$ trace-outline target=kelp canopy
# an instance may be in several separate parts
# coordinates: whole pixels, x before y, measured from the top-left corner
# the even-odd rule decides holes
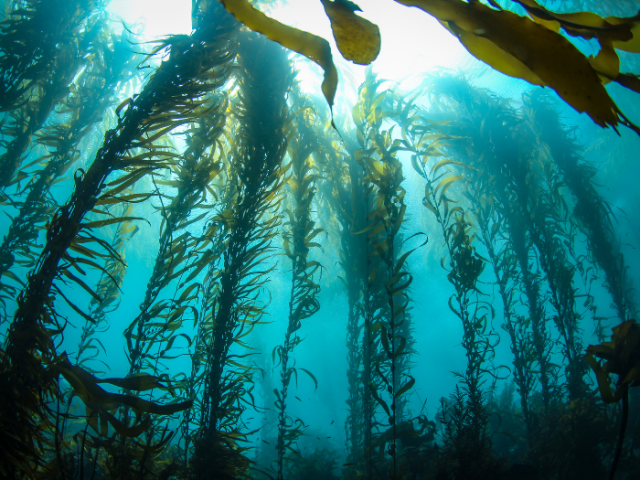
[[[0,30],[0,199],[3,209],[0,261],[0,474],[3,478],[224,479],[566,479],[637,478],[640,465],[640,340],[634,283],[639,282],[637,152],[640,131],[634,122],[640,85],[640,15],[637,2],[541,1],[388,0],[403,13],[434,18],[474,57],[492,68],[479,74],[478,62],[459,72],[415,66],[411,79],[384,78],[374,62],[385,45],[385,26],[365,18],[367,7],[345,0],[319,0],[334,38],[324,38],[275,20],[278,1],[192,0],[192,32],[147,41],[140,26],[119,23],[102,0],[5,0]],[[359,84],[352,84],[340,57],[367,68]],[[309,74],[305,57],[321,67],[321,79]],[[503,74],[523,80],[513,92]]]

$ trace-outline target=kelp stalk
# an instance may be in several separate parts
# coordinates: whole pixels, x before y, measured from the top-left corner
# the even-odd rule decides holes
[[[303,339],[297,332],[301,329],[303,322],[315,314],[321,308],[317,298],[320,288],[316,282],[321,266],[317,261],[308,259],[313,250],[321,245],[313,239],[323,231],[316,227],[312,209],[317,179],[311,156],[315,149],[314,133],[311,122],[315,119],[310,103],[305,104],[300,92],[296,88],[294,92],[296,103],[290,107],[299,113],[297,119],[294,123],[297,134],[288,142],[288,149],[291,159],[288,183],[291,195],[290,207],[284,209],[289,221],[285,222],[284,245],[285,253],[291,262],[291,288],[288,321],[283,344],[275,349],[281,365],[280,375],[281,387],[275,403],[278,408],[278,442],[276,448],[278,452],[278,479],[284,478],[284,461],[286,452],[302,433],[301,427],[293,425],[286,409],[287,396],[292,376],[298,376],[298,370],[308,374],[316,382],[315,378],[308,370],[296,367],[290,363],[290,356]]]

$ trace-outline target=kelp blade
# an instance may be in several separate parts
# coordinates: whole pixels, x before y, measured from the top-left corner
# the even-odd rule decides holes
[[[281,23],[269,17],[255,8],[247,0],[219,0],[228,12],[232,14],[235,18],[253,31],[263,34],[273,41],[308,58],[320,66],[324,71],[324,78],[322,84],[322,91],[330,107],[333,106],[338,80],[337,71],[333,60],[329,43],[324,39],[315,35]]]
[[[395,0],[403,5],[416,7],[435,17],[457,36],[470,53],[494,68],[508,75],[553,88],[566,102],[580,112],[585,112],[600,126],[617,126],[622,116],[620,110],[610,97],[588,59],[570,42],[560,34],[538,23],[505,10],[495,10],[479,2],[467,3],[460,0]]]
[[[350,2],[322,0],[323,7],[330,20],[333,33],[337,46],[344,58],[360,65],[368,65],[376,59],[380,51],[381,45],[380,31],[377,25],[355,14],[354,9],[360,8]]]

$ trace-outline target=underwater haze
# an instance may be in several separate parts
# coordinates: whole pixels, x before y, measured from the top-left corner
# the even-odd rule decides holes
[[[508,1],[422,0],[295,0],[4,0],[0,28],[0,332],[0,477],[38,479],[237,479],[320,480],[632,479],[640,477],[640,372],[640,326],[637,322],[640,278],[640,127],[640,4],[635,0]],[[375,42],[376,24],[382,41],[374,61],[357,61]],[[295,31],[264,20],[250,5]]]

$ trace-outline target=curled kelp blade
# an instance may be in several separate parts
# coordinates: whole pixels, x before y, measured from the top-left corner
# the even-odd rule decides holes
[[[620,122],[640,134],[640,130],[625,117],[608,94],[598,74],[589,61],[572,43],[554,30],[532,20],[501,9],[492,1],[493,8],[478,2],[467,3],[460,0],[395,0],[402,5],[417,7],[435,17],[456,36],[470,53],[502,73],[525,80],[533,84],[551,87],[569,104],[578,111],[587,113],[597,125],[616,127]]]
[[[536,22],[544,24],[548,28],[558,31],[561,26],[569,35],[582,37],[587,39],[596,38],[600,41],[606,39],[614,43],[615,48],[640,54],[640,14],[630,17],[602,17],[592,12],[576,12],[559,14],[548,10],[542,6],[535,0],[512,0],[522,6]]]
[[[324,78],[322,84],[322,91],[331,109],[334,102],[338,80],[337,71],[332,58],[331,48],[327,40],[304,31],[281,23],[269,17],[255,8],[247,0],[219,0],[228,12],[232,14],[236,19],[252,30],[259,33],[289,49],[303,55],[317,64],[324,70]]]
[[[628,73],[620,74],[620,62],[616,49],[640,54],[640,13],[630,17],[603,17],[591,12],[577,12],[560,14],[549,11],[542,6],[535,0],[513,0],[524,7],[533,20],[557,32],[562,28],[568,35],[590,39],[596,39],[600,45],[600,52],[594,57],[589,57],[590,62],[605,84],[612,80],[639,93],[640,91],[629,79],[636,76]]]
[[[109,410],[123,406],[131,407],[138,412],[162,415],[171,415],[191,407],[194,401],[190,400],[168,404],[160,404],[148,401],[129,394],[110,393],[101,388],[98,383],[106,383],[126,387],[132,387],[137,390],[147,390],[158,387],[165,388],[159,382],[159,378],[144,374],[139,375],[125,379],[117,379],[113,378],[102,380],[80,367],[69,362],[66,353],[62,353],[51,370],[53,374],[63,376],[71,386],[78,397],[82,399],[84,403],[90,405],[92,410]]]
[[[380,32],[378,26],[354,13],[361,10],[357,5],[347,0],[321,0],[326,13],[330,20],[334,37],[339,50],[344,58],[360,65],[368,65],[376,59],[380,51],[381,45]]]

